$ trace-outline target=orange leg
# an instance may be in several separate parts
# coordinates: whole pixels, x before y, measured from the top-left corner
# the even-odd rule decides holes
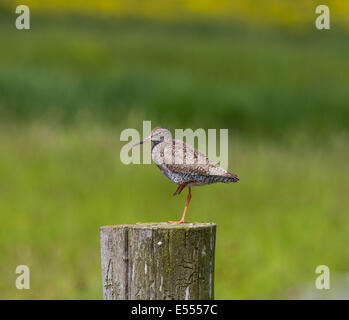
[[[188,207],[191,197],[191,187],[188,187],[188,193],[187,200],[184,210],[182,217],[180,221],[169,221],[169,223],[174,224],[179,224],[184,223],[185,217]]]
[[[186,185],[187,184],[183,184],[179,186],[178,186],[176,190],[173,194],[173,195],[177,195],[180,194],[183,189]]]

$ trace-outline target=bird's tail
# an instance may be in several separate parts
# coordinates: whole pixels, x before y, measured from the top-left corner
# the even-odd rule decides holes
[[[239,180],[238,176],[235,174],[227,172],[224,176],[227,180],[223,182],[238,182]]]

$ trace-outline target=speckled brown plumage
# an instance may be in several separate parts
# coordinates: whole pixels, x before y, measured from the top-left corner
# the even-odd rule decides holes
[[[193,147],[179,140],[172,139],[169,131],[164,128],[159,128],[158,131],[161,131],[163,137],[163,141],[153,141],[152,154],[152,158],[154,162],[159,168],[165,176],[178,185],[182,185],[191,181],[196,181],[196,183],[192,183],[192,185],[202,185],[220,182],[226,183],[238,181],[238,177],[234,174],[228,172],[211,160],[204,154]]]
[[[155,127],[152,131],[150,136],[141,142],[152,140],[152,160],[159,168],[164,175],[173,182],[177,184],[178,187],[174,194],[178,194],[186,187],[188,187],[189,192],[186,206],[181,220],[171,223],[183,223],[186,212],[191,196],[191,186],[198,186],[220,182],[224,183],[237,182],[239,180],[236,174],[230,173],[208,158],[207,156],[196,149],[180,140],[173,139],[169,130],[163,127]]]

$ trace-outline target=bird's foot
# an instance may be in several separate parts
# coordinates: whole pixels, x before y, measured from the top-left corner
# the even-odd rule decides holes
[[[184,223],[184,220],[179,220],[181,221],[168,221],[168,223],[173,224],[180,224]]]

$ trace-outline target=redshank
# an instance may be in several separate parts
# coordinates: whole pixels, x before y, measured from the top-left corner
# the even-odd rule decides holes
[[[171,133],[167,128],[161,127],[157,127],[152,130],[151,135],[133,146],[141,144],[148,141],[152,141],[152,160],[159,168],[164,175],[178,186],[173,195],[178,195],[186,186],[188,189],[188,194],[186,204],[180,221],[169,221],[169,223],[176,224],[184,223],[189,203],[191,199],[191,186],[200,186],[220,182],[224,183],[239,182],[237,175],[228,172],[195,148],[179,140],[172,139]]]

